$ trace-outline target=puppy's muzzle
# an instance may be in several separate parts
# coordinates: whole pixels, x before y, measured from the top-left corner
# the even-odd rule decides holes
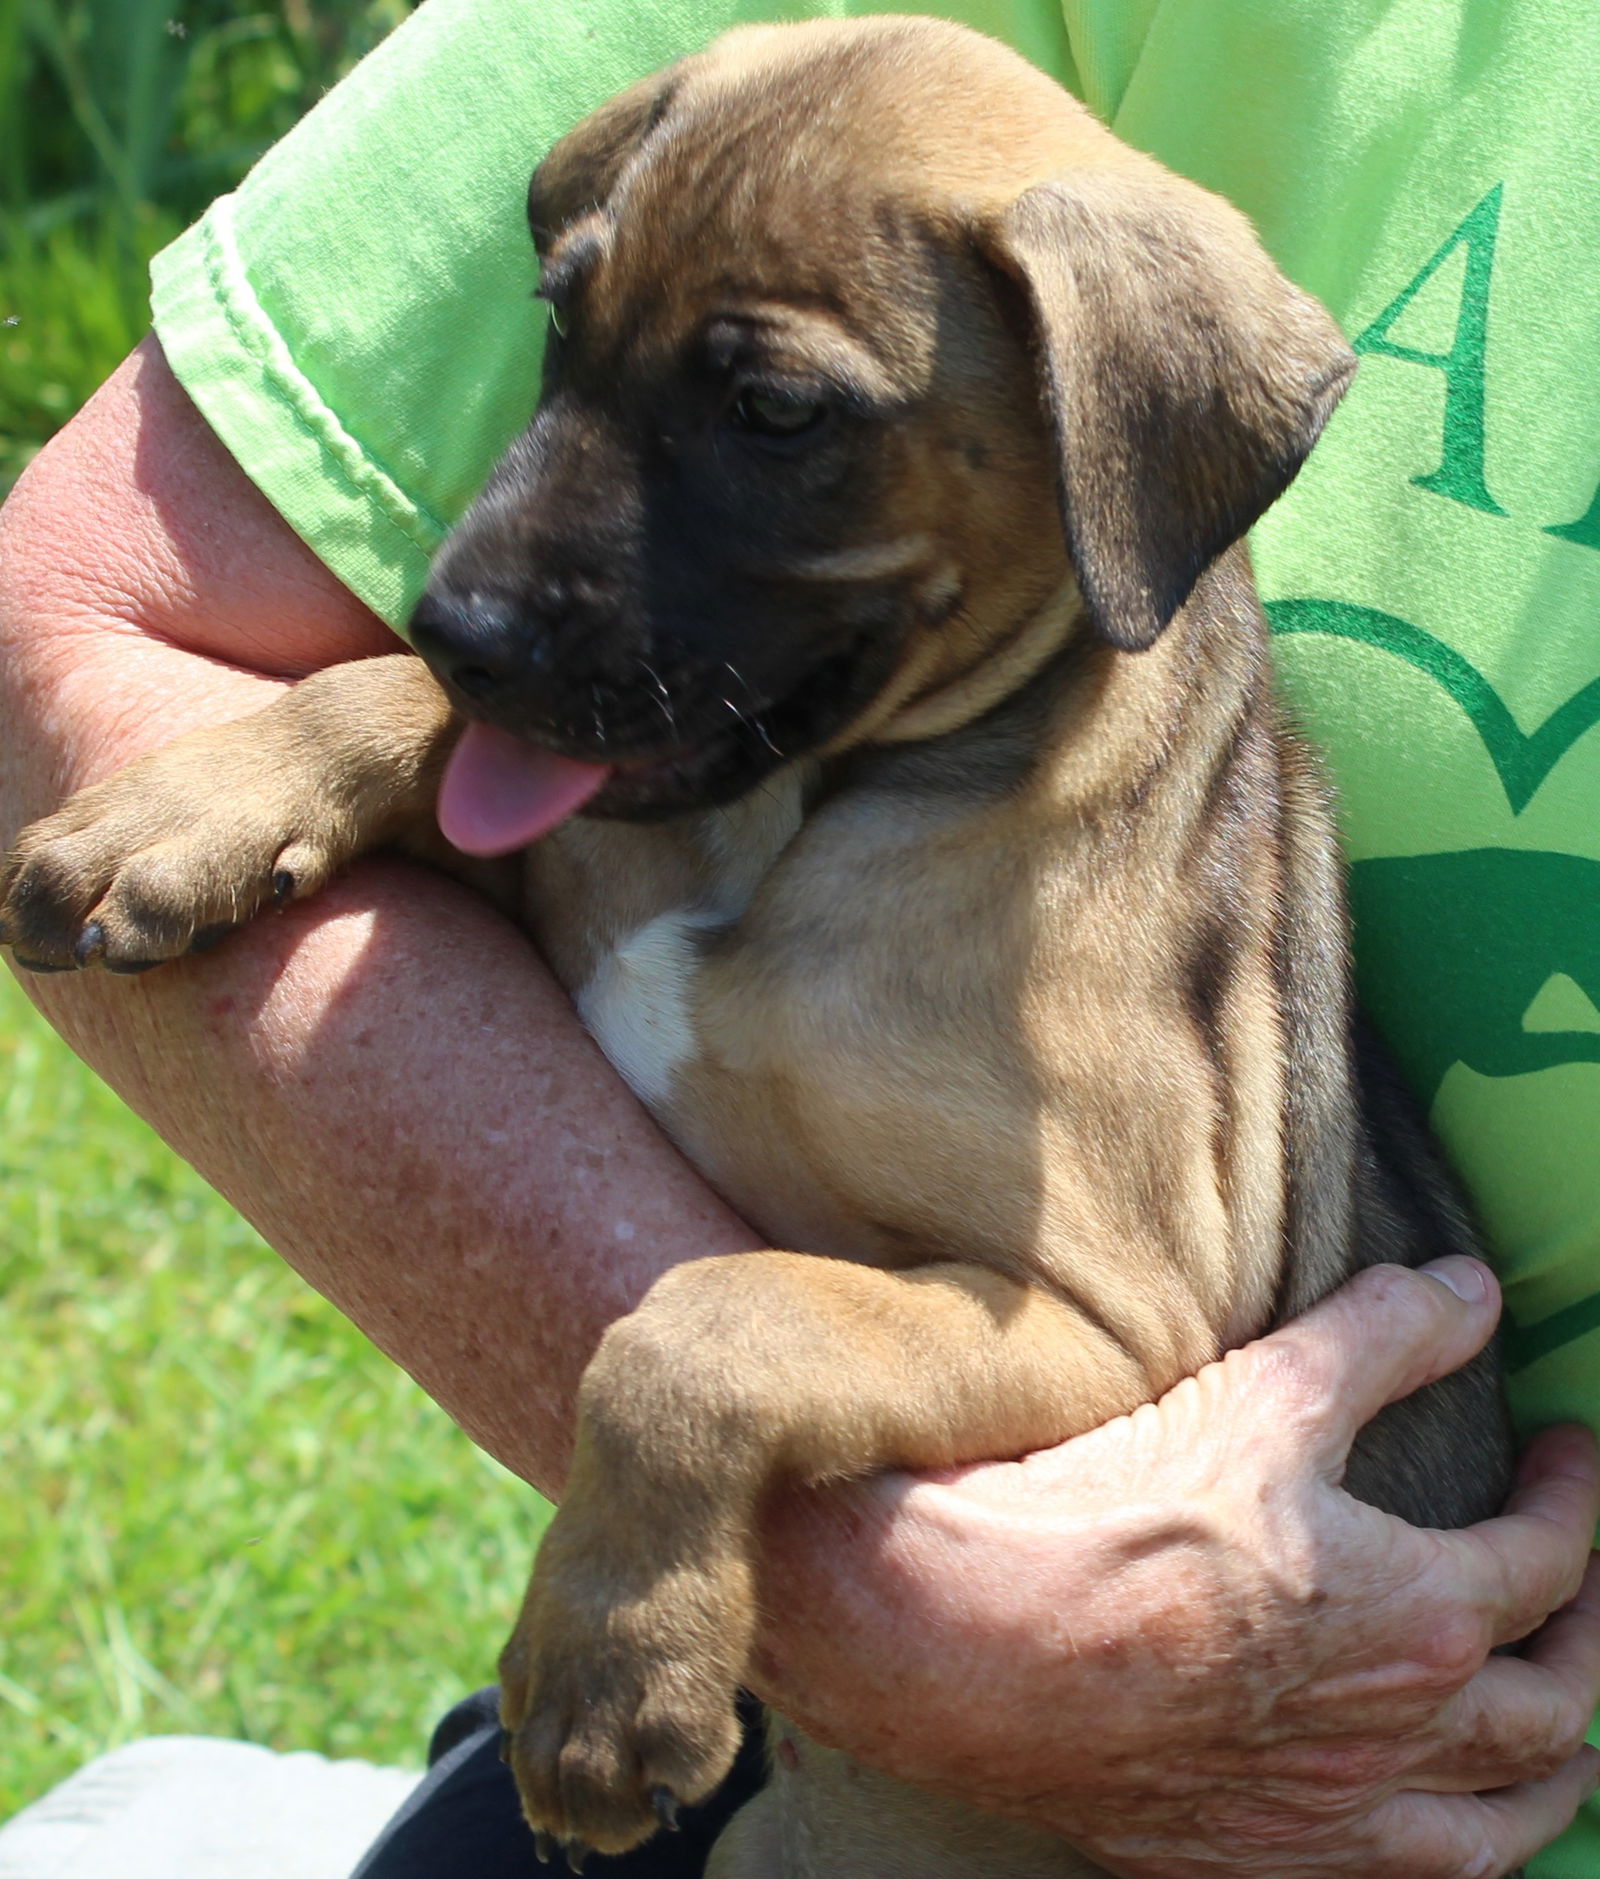
[[[643,662],[626,648],[630,636],[605,623],[603,601],[553,577],[535,580],[516,594],[488,586],[434,586],[421,599],[409,623],[411,640],[463,714],[493,723],[526,740],[576,756],[602,760],[642,753],[663,742],[663,717],[651,704],[652,687]]]
[[[460,698],[489,707],[500,705],[536,672],[542,676],[552,662],[549,649],[540,638],[525,632],[521,609],[514,600],[478,590],[466,593],[425,593],[410,621],[410,638],[444,685]]]

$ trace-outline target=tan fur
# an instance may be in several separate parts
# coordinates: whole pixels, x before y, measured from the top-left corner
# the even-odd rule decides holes
[[[687,340],[730,301],[760,320],[768,355],[896,400],[871,509],[788,574],[831,591],[898,580],[918,621],[886,682],[843,731],[739,803],[648,823],[579,819],[528,853],[520,915],[624,1072],[697,1165],[782,1250],[680,1267],[607,1334],[585,1378],[573,1476],[501,1666],[515,1770],[534,1823],[610,1851],[652,1829],[652,1789],[695,1800],[722,1779],[737,1741],[731,1701],[753,1638],[751,1534],[757,1500],[772,1483],[1021,1454],[1132,1409],[1372,1258],[1427,1253],[1363,1155],[1348,1036],[1337,860],[1321,786],[1275,717],[1261,616],[1236,537],[1289,478],[1349,371],[1327,319],[1276,274],[1235,212],[1120,145],[1051,83],[994,44],[940,23],[886,20],[744,30],[603,108],[540,166],[532,215],[551,268],[583,251],[580,354],[606,382],[667,381]],[[253,912],[293,849],[296,892],[371,845],[424,830],[453,720],[418,661],[400,656],[320,675],[257,719],[188,741],[79,799],[26,835],[7,879],[6,932],[26,959],[66,965],[91,913],[113,963],[172,957],[203,925]],[[1031,1879],[1091,1870],[1063,1843],[888,1783],[804,1742],[718,1849],[715,1879]],[[1466,1518],[1498,1494],[1499,1425],[1482,1379],[1451,1398],[1467,1438],[1420,1412],[1374,1464],[1363,1492],[1443,1521]],[[466,528],[498,554],[527,520],[494,484]],[[1412,1498],[1400,1456],[1428,1454]]]

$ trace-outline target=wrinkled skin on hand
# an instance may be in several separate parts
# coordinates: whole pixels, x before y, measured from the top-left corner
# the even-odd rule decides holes
[[[1507,1514],[1463,1533],[1421,1532],[1352,1500],[1339,1484],[1352,1435],[1380,1407],[1461,1363],[1488,1338],[1499,1300],[1491,1278],[1471,1261],[1446,1260],[1438,1270],[1470,1295],[1392,1267],[1370,1271],[1298,1323],[1212,1366],[1158,1403],[1049,1453],[927,1480],[895,1477],[772,1509],[766,1606],[811,1614],[801,1643],[772,1644],[760,1663],[762,1692],[819,1737],[901,1776],[1062,1832],[1112,1871],[1145,1879],[1457,1878],[1505,1873],[1557,1834],[1600,1779],[1600,1756],[1581,1743],[1600,1692],[1600,1570],[1585,1568],[1600,1497],[1592,1439],[1574,1427],[1548,1431],[1529,1449]],[[1514,1640],[1529,1640],[1521,1656],[1488,1655]]]

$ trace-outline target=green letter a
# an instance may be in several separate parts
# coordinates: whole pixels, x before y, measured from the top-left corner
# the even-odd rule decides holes
[[[1352,343],[1357,354],[1379,354],[1442,370],[1446,378],[1442,463],[1435,471],[1411,479],[1419,486],[1491,514],[1506,514],[1489,494],[1484,479],[1485,355],[1489,291],[1503,190],[1502,183],[1485,196],[1392,303]],[[1466,244],[1466,267],[1454,340],[1449,352],[1428,352],[1394,343],[1386,334],[1454,249]]]

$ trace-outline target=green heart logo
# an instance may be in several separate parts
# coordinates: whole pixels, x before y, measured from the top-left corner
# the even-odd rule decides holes
[[[1451,1065],[1462,1063],[1482,1077],[1515,1077],[1561,1064],[1600,1061],[1600,1033],[1526,1030],[1523,1014],[1553,973],[1562,973],[1600,1001],[1600,863],[1575,855],[1497,848],[1366,860],[1350,870],[1351,909],[1356,930],[1362,1002],[1388,1040],[1425,1103],[1431,1106]],[[1454,699],[1478,732],[1514,815],[1521,813],[1569,747],[1600,720],[1600,677],[1581,688],[1529,735],[1522,731],[1495,689],[1463,655],[1407,621],[1379,610],[1324,599],[1291,599],[1266,604],[1273,633],[1320,633],[1377,646],[1430,676]],[[1514,1374],[1580,1338],[1600,1333],[1599,1292],[1526,1326],[1507,1325],[1505,1354]]]
[[[1561,757],[1582,734],[1600,721],[1600,676],[1581,688],[1530,734],[1523,733],[1494,687],[1458,652],[1411,623],[1380,610],[1322,599],[1290,599],[1266,603],[1265,611],[1274,634],[1315,633],[1351,639],[1382,648],[1431,676],[1449,693],[1473,723],[1491,759],[1513,813],[1519,815]]]

